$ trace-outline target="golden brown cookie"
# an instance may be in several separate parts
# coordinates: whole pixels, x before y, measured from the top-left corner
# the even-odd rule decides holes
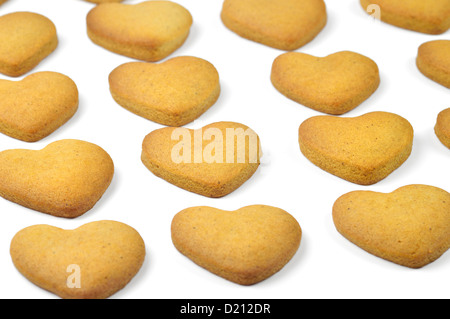
[[[0,0],[0,5],[7,1],[8,0]]]
[[[132,62],[124,64],[112,71],[109,77],[110,91],[115,101],[120,105],[134,113],[145,118],[164,125],[173,126],[181,126],[191,122],[200,116],[216,102],[220,94],[219,74],[214,66],[207,61],[196,57],[183,56],[171,59],[159,64],[140,62]]]
[[[423,185],[408,185],[388,194],[366,191],[356,191],[341,196],[335,203],[333,207],[333,217],[336,228],[343,236],[361,248],[374,255],[401,265],[413,268],[420,268],[436,260],[450,248],[450,194],[443,190],[435,187]]]
[[[322,58],[298,52],[290,52],[281,55],[274,60],[272,68],[271,80],[275,88],[284,95],[294,101],[318,111],[335,115],[341,115],[355,108],[372,95],[379,86],[380,78],[377,64],[369,58],[353,52],[343,51]]]
[[[0,17],[0,72],[6,75],[15,77],[23,75],[35,67],[46,57],[56,49],[58,42],[55,25],[47,18],[39,14],[28,12],[13,12]]]
[[[283,50],[294,50],[299,48],[314,39],[319,32],[323,29],[327,21],[326,7],[323,0],[225,0],[223,4],[221,15],[221,19],[226,27],[240,36],[247,39],[275,48]]]
[[[60,217],[73,218],[82,215],[94,206],[109,186],[113,177],[114,165],[109,155],[101,148],[94,144],[77,140],[62,140],[52,143],[39,151],[18,149],[0,152],[0,195],[6,199],[34,210]]]
[[[141,159],[145,166],[155,175],[183,189],[209,197],[222,197],[232,192],[238,188],[254,174],[260,163],[261,152],[259,138],[255,132],[246,126],[238,123],[230,122],[217,122],[196,130],[184,128],[168,127],[156,130],[147,135],[143,142]]]
[[[192,17],[188,10],[176,3],[169,1],[147,1],[136,4],[106,3],[99,4],[87,14],[87,32],[90,39],[95,43],[110,51],[136,59],[153,62],[161,60],[171,54],[183,44],[188,36],[192,22]]]
[[[436,40],[434,41],[426,42],[419,47],[416,63],[419,70],[426,76],[432,80],[450,89],[450,40]]]
[[[374,184],[386,177],[403,164],[409,156],[412,150],[414,132],[410,123],[400,115],[384,112],[372,112],[358,117],[350,118],[342,118],[331,116],[318,116],[307,119],[299,126],[299,142],[301,151],[313,164],[326,171],[341,178],[354,183],[364,185]]]
[[[301,241],[302,231],[296,219],[284,210],[274,207],[259,205],[252,205],[233,211],[226,211],[208,207],[192,207],[179,212],[173,219],[171,229],[173,243],[178,250],[198,265],[223,278],[242,285],[253,285],[266,279],[281,270],[291,259],[298,249]]]
[[[14,264],[20,273],[33,283],[40,287],[53,293],[64,299],[103,299],[109,297],[126,286],[139,271],[144,261],[146,252],[144,241],[135,229],[125,224],[114,221],[98,221],[86,224],[74,230],[66,230],[47,225],[37,225],[28,227],[18,232],[11,241],[10,252]]]
[[[437,121],[435,127],[435,133],[436,135],[439,139],[446,147],[450,149],[450,108],[449,108],[440,112],[437,118]]]
[[[19,81],[0,80],[0,132],[14,138],[25,141],[30,142],[38,141],[49,135],[69,120],[76,113],[78,106],[78,90],[76,84],[68,77],[62,74],[54,72],[39,72],[30,75]]]
[[[450,27],[450,2],[447,0],[435,0],[431,1],[415,0],[360,0],[363,9],[372,13],[371,6],[375,5],[379,7],[380,13],[380,19],[385,22],[401,28],[407,29],[428,34],[441,34],[447,31]]]

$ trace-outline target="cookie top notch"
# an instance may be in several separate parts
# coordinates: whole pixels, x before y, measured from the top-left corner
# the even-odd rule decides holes
[[[104,299],[109,297],[126,286],[139,271],[145,259],[145,243],[137,230],[124,223],[108,220],[102,220],[85,224],[75,229],[63,229],[44,224],[30,226],[18,231],[11,241],[10,248],[10,253],[13,264],[22,275],[36,285],[64,299]]]
[[[42,60],[55,50],[58,44],[57,34],[55,25],[46,17],[36,13],[28,12],[14,12],[0,17],[0,30],[3,30],[0,34],[0,72],[6,75],[15,77],[20,76],[28,72],[38,65]]]
[[[112,71],[109,76],[110,91],[115,101],[124,108],[138,115],[150,120],[164,125],[181,126],[192,122],[218,101],[221,89],[218,70],[209,62],[200,58],[189,56],[179,56],[161,63],[131,62],[123,64]]]
[[[326,6],[323,0],[275,0],[224,0],[221,18],[226,27],[240,36],[247,39],[275,48],[288,51],[297,49],[314,39],[326,24],[327,20]]]
[[[421,268],[436,260],[450,248],[450,194],[444,190],[433,186],[415,184],[404,186],[390,193],[382,193],[370,191],[355,191],[342,195],[335,203],[333,207],[333,220],[337,230],[346,238],[361,248],[374,255],[406,267],[415,268]]]
[[[441,34],[447,31],[450,27],[450,1],[446,0],[435,0],[431,1],[413,0],[360,0],[361,6],[369,13],[373,13],[373,10],[378,11],[381,21],[402,28],[418,32],[429,34]]]
[[[274,60],[271,73],[271,82],[278,91],[292,100],[315,110],[329,114],[340,115],[348,112],[358,106],[371,96],[377,89],[380,83],[380,78],[378,66],[374,61],[367,57],[351,51],[342,51],[323,57],[318,57],[298,52],[291,52],[283,53]]]
[[[48,136],[68,121],[74,115],[78,108],[79,100],[79,95],[77,86],[72,79],[65,75],[55,72],[44,71],[31,74],[19,81],[13,81],[0,78],[0,132],[13,138],[28,142],[36,142]]]
[[[136,4],[103,3],[93,8],[88,14],[86,19],[87,25],[87,33],[90,39],[96,44],[112,52],[144,61],[154,62],[161,60],[171,54],[183,44],[188,37],[193,20],[189,11],[179,4],[169,1],[147,1]]]
[[[256,284],[270,277],[282,269],[296,253],[301,243],[302,230],[297,220],[287,212],[279,208],[263,205],[250,205],[234,211],[227,211],[205,206],[188,208],[178,213],[173,219],[171,227],[172,240],[178,251],[200,266],[215,274],[232,282],[246,286]]]
[[[409,157],[412,151],[414,132],[413,127],[405,118],[393,113],[378,111],[360,115],[362,116],[344,118],[326,115],[312,117],[304,121],[299,128],[299,139],[300,149],[304,156],[317,166],[326,171],[345,180],[362,185],[372,185],[382,180],[403,164]]]

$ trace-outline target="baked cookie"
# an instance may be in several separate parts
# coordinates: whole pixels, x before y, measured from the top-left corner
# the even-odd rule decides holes
[[[20,273],[33,283],[40,287],[53,293],[64,299],[103,299],[109,297],[126,286],[139,271],[145,259],[145,244],[138,232],[133,228],[123,223],[105,220],[86,224],[74,230],[66,230],[47,225],[37,225],[28,227],[18,232],[11,241],[10,252],[13,263]]]
[[[435,127],[435,133],[436,135],[439,139],[446,147],[450,149],[450,108],[449,108],[440,112],[437,118],[437,121]]]
[[[299,247],[302,235],[302,230],[296,219],[284,210],[274,207],[258,205],[244,207],[235,211],[226,211],[208,207],[192,207],[179,212],[173,219],[171,228],[173,244],[184,255],[200,266],[221,277],[238,284],[245,285],[253,285],[266,279],[281,270],[291,259],[295,254]]]
[[[318,116],[307,119],[299,126],[299,142],[301,151],[305,157],[318,167],[345,180],[358,184],[365,185],[375,184],[386,177],[403,164],[409,156],[412,150],[414,132],[410,123],[400,115],[384,112],[374,112],[353,118],[342,118],[331,116]]]
[[[35,67],[46,57],[56,49],[58,42],[55,25],[47,18],[39,14],[28,12],[13,12],[0,17],[0,56],[0,72],[6,75],[15,77],[23,75]]]
[[[247,39],[275,48],[283,50],[294,50],[299,48],[314,39],[319,32],[323,29],[327,21],[326,7],[323,0],[224,0],[221,18],[226,27],[240,36]]]
[[[0,152],[0,195],[6,199],[34,210],[60,217],[72,218],[80,216],[92,208],[102,196],[112,181],[114,170],[113,161],[105,151],[97,145],[77,140],[62,140],[52,143],[39,151],[18,149]]]
[[[271,75],[271,80],[275,88],[281,93],[294,101],[318,111],[335,115],[341,115],[355,108],[372,95],[379,86],[380,78],[377,64],[369,58],[354,52],[342,51],[323,58],[297,52],[289,52],[281,55],[274,60]]]
[[[49,135],[69,120],[76,113],[78,106],[78,92],[76,84],[68,77],[62,74],[54,72],[39,72],[30,75],[19,81],[0,80],[0,132],[14,138],[28,142],[33,142],[38,141]]]
[[[416,63],[419,70],[426,76],[432,80],[450,89],[450,40],[436,40],[434,41],[426,42],[419,47]]]
[[[450,194],[443,190],[435,187],[423,185],[408,185],[388,194],[366,191],[356,191],[344,195],[337,200],[333,207],[333,217],[336,228],[343,236],[361,248],[374,255],[401,265],[412,268],[420,268],[436,260],[450,248]]]
[[[179,187],[192,192],[209,197],[222,197],[232,192],[238,188],[253,175],[259,166],[261,153],[259,137],[254,131],[242,124],[231,122],[217,122],[196,130],[184,128],[168,127],[156,130],[147,135],[143,141],[141,158],[144,165],[155,175]]]
[[[92,9],[87,16],[87,32],[90,39],[96,44],[110,51],[136,59],[153,62],[163,59],[172,53],[182,45],[188,36],[193,20],[188,10],[176,3],[169,1],[146,1],[134,5],[115,3],[102,3]]]
[[[132,62],[124,64],[113,70],[109,76],[110,91],[115,101],[120,105],[134,113],[145,118],[164,125],[173,126],[182,126],[195,120],[216,102],[220,94],[219,74],[214,66],[207,61],[194,57],[184,56],[171,59],[159,64],[140,62]]]
[[[435,0],[431,1],[413,0],[360,0],[361,5],[366,12],[372,12],[369,6],[376,5],[380,7],[380,19],[385,22],[398,27],[423,33],[430,34],[441,34],[447,31],[450,27],[450,2],[447,0]]]
[[[8,0],[0,0],[0,5],[7,1]]]

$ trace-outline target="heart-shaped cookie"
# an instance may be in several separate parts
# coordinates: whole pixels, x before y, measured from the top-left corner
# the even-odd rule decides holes
[[[420,1],[422,0],[359,0],[365,12],[372,13],[374,9],[379,11],[379,16],[382,21],[396,26],[402,28],[428,34],[442,34],[450,28],[450,2],[446,0]]]
[[[333,217],[336,228],[343,236],[358,246],[372,254],[398,264],[412,268],[420,268],[436,260],[450,248],[450,194],[443,190],[435,187],[424,185],[408,185],[388,194],[366,191],[357,191],[345,194],[336,201],[333,207]]]
[[[114,166],[112,159],[103,149],[94,144],[77,140],[62,140],[52,143],[39,151],[19,149],[0,152],[0,195],[6,199],[34,210],[60,217],[72,218],[82,215],[94,206],[109,186],[113,178]]]
[[[261,153],[259,138],[255,132],[246,126],[238,123],[230,122],[217,122],[196,130],[181,128],[169,127],[156,130],[147,135],[143,142],[141,159],[145,166],[155,175],[183,189],[209,197],[222,197],[232,192],[239,187],[253,175],[259,166]]]
[[[418,69],[426,76],[436,82],[450,89],[450,40],[436,40],[434,41],[426,42],[419,47],[416,62]]]
[[[299,142],[301,151],[313,164],[330,173],[353,183],[364,185],[371,185],[383,179],[404,163],[409,156],[412,150],[414,132],[410,123],[401,116],[386,112],[373,112],[354,118],[342,118],[331,116],[318,116],[307,119],[299,126]]]
[[[95,43],[110,51],[123,55],[141,60],[153,62],[161,60],[171,54],[183,44],[188,36],[193,21],[190,13],[185,8],[178,4],[170,1],[146,1],[135,5],[116,3],[101,3],[91,10],[87,16],[87,32],[90,39]]]
[[[326,6],[323,0],[279,0],[275,1],[271,0],[225,0],[223,4],[221,15],[221,19],[226,27],[240,36],[247,39],[275,48],[283,50],[294,50],[299,48],[314,39],[326,24],[327,20]]]
[[[20,76],[26,73],[38,65],[47,56],[56,49],[58,42],[55,25],[47,18],[39,14],[28,12],[13,12],[0,17],[0,73],[10,76]]]
[[[271,80],[275,88],[281,93],[294,101],[318,111],[335,115],[341,115],[355,108],[372,95],[379,86],[380,78],[377,64],[371,59],[357,53],[346,51],[335,53],[323,58],[297,52],[290,52],[281,55],[274,60],[271,75]]]
[[[103,299],[109,297],[126,286],[139,271],[145,258],[145,243],[137,231],[128,225],[114,221],[99,221],[86,224],[74,230],[65,230],[47,225],[37,225],[28,227],[18,232],[11,241],[10,252],[14,265],[23,276],[38,286],[66,299]]]
[[[186,209],[178,213],[173,219],[171,229],[173,243],[178,250],[197,264],[215,274],[233,282],[243,285],[252,285],[264,280],[282,269],[291,259],[298,249],[301,241],[302,231],[296,219],[288,213],[279,208],[261,205],[243,207],[235,211],[226,211],[208,207],[195,207]]]
[[[450,149],[450,108],[449,108],[440,112],[438,115],[435,127],[435,133],[436,135],[439,139],[446,147]]]
[[[171,59],[159,64],[140,62],[132,62],[124,64],[112,71],[109,77],[110,91],[115,101],[120,105],[138,115],[158,123],[171,126],[181,126],[191,122],[200,116],[216,102],[220,94],[220,86],[218,72],[212,64],[200,58],[185,56]]]
[[[17,139],[29,142],[35,142],[49,135],[69,120],[74,114],[78,107],[78,92],[76,84],[68,77],[62,74],[54,72],[39,72],[28,76],[20,81],[0,80],[0,132]]]

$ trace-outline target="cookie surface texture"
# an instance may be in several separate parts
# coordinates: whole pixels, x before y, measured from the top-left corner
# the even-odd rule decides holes
[[[226,27],[240,36],[247,39],[275,48],[288,51],[297,49],[314,39],[326,25],[327,19],[326,6],[322,0],[225,0],[223,4],[221,15],[221,19]]]
[[[37,72],[26,77],[20,81],[0,80],[0,132],[14,138],[28,142],[33,142],[38,141],[49,135],[69,120],[74,115],[78,108],[78,90],[76,84],[68,77],[62,74],[54,72]]]
[[[186,209],[177,214],[172,221],[172,239],[175,246],[181,253],[203,268],[230,281],[243,285],[253,285],[271,276],[283,268],[295,254],[299,247],[302,235],[302,231],[296,219],[288,213],[278,208],[261,205],[252,205],[233,211],[226,211],[208,207],[195,207]]]
[[[435,127],[435,133],[436,135],[439,139],[446,147],[450,149],[450,108],[449,108],[442,111],[438,114],[437,121]]]
[[[307,159],[320,168],[336,176],[356,184],[367,185],[375,184],[385,178],[404,163],[409,156],[412,150],[414,132],[410,123],[401,116],[386,112],[372,112],[361,116],[352,118],[340,118],[332,116],[316,116],[308,119],[299,126],[299,138],[300,150]]]
[[[379,86],[380,78],[377,64],[369,58],[354,52],[344,51],[321,58],[298,52],[289,52],[281,55],[275,59],[272,67],[271,80],[275,88],[285,96],[303,105],[324,113],[336,115],[341,115],[355,108],[372,95]]]
[[[109,77],[110,91],[114,99],[119,105],[140,116],[161,124],[171,126],[181,126],[191,122],[200,116],[216,102],[220,94],[219,74],[214,66],[206,60],[194,57],[183,56],[174,58],[158,64],[143,62],[132,62],[121,65],[111,72]]]
[[[388,194],[366,191],[356,191],[341,196],[335,203],[333,209],[333,217],[336,228],[343,236],[361,248],[374,255],[401,265],[412,268],[420,268],[436,260],[450,248],[450,194],[442,189],[425,185],[408,185]]]
[[[432,80],[450,89],[450,40],[436,40],[434,41],[426,42],[419,47],[416,63],[419,70],[426,76]]]
[[[254,174],[259,166],[261,153],[259,137],[254,131],[242,124],[231,122],[218,122],[206,126],[200,129],[195,130],[184,128],[169,127],[156,130],[147,135],[143,141],[141,158],[144,165],[155,175],[183,189],[208,197],[222,197],[236,190]]]
[[[450,27],[450,2],[447,0],[435,0],[431,1],[413,0],[360,0],[361,5],[366,12],[371,13],[375,10],[380,10],[379,15],[381,20],[389,24],[402,28],[428,34],[441,34],[447,31]]]
[[[30,12],[13,12],[0,17],[0,30],[3,30],[0,34],[0,72],[6,75],[15,77],[20,76],[28,72],[34,68],[45,58],[57,48],[58,40],[55,26],[52,21],[42,15]]]
[[[74,230],[67,230],[47,225],[37,225],[28,227],[18,232],[11,241],[10,252],[13,263],[20,273],[34,284],[65,299],[103,299],[109,297],[126,286],[139,271],[145,259],[145,243],[137,231],[128,225],[119,222],[106,220],[88,223]]]
[[[50,144],[42,150],[31,150],[17,149],[0,152],[0,195],[6,199],[34,210],[59,217],[73,218],[82,215],[93,207],[102,196],[111,183],[114,172],[114,164],[108,153],[95,144],[77,140],[61,140]]]
[[[158,61],[168,56],[181,46],[188,36],[193,21],[190,12],[180,5],[170,1],[147,1],[136,4],[104,3],[96,6],[87,14],[87,32],[90,39],[99,46],[116,53],[140,60],[152,62]]]

